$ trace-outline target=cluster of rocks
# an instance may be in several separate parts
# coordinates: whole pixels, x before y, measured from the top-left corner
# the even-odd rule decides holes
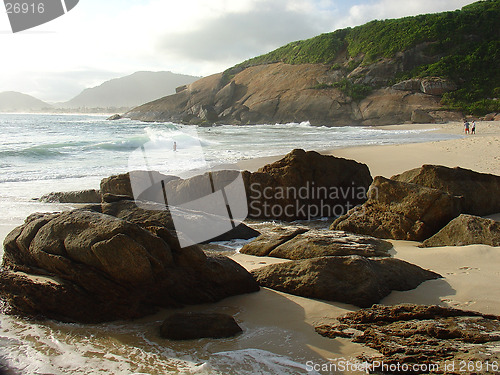
[[[498,227],[478,217],[500,212],[500,176],[480,173],[465,169],[431,165],[425,165],[421,167],[387,179],[383,177],[376,177],[370,188],[367,201],[334,221],[330,228],[363,234],[369,234],[377,237],[403,240],[426,241],[446,226],[451,225],[446,231],[454,236],[465,235],[469,238],[448,240],[448,243],[492,243],[492,239],[498,237]],[[470,217],[449,223],[461,214],[475,215],[474,225],[465,226],[465,221],[472,222]],[[460,232],[456,228],[461,222],[462,228]],[[427,245],[440,242],[429,241]]]
[[[376,305],[370,308],[349,313],[337,319],[335,323],[316,326],[316,331],[323,336],[334,339],[338,337],[349,338],[354,342],[363,344],[380,352],[383,356],[360,356],[359,360],[371,363],[382,363],[395,370],[382,372],[395,374],[414,373],[444,373],[451,374],[470,373],[493,374],[498,372],[500,341],[500,317],[445,307],[408,304],[388,306]],[[438,365],[438,368],[422,367],[427,364]],[[414,370],[413,365],[420,365],[420,371]],[[404,371],[405,365],[412,370]],[[475,368],[466,367],[473,363]],[[488,362],[492,367],[486,368]]]
[[[407,290],[414,289],[424,281],[439,278],[440,275],[403,261],[391,258],[389,251],[392,247],[391,243],[371,237],[354,235],[338,231],[308,229],[301,226],[280,226],[263,234],[243,247],[240,252],[246,254],[260,256],[269,256],[293,260],[289,262],[274,264],[257,269],[251,272],[261,286],[304,297],[347,303],[363,307],[369,306],[380,301],[393,290]]]

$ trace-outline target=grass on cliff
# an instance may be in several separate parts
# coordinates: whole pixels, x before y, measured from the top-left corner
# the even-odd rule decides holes
[[[358,64],[367,65],[380,59],[394,57],[397,53],[406,51],[424,42],[430,42],[425,54],[441,57],[436,63],[419,66],[411,71],[404,72],[394,80],[400,80],[417,77],[439,76],[453,80],[460,87],[457,91],[443,95],[443,103],[448,107],[461,110],[467,113],[483,114],[489,112],[500,111],[500,30],[500,0],[485,0],[468,5],[457,11],[422,15],[389,20],[375,20],[361,26],[339,30],[302,41],[293,42],[264,55],[250,59],[225,71],[225,79],[247,67],[278,62],[293,64],[315,63],[332,64],[338,59],[340,52],[356,58],[347,69],[354,69]]]

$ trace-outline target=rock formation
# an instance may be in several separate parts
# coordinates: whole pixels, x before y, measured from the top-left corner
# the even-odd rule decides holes
[[[176,239],[165,227],[155,226],[153,221],[144,224],[148,230],[130,221],[93,211],[83,209],[54,214],[35,214],[30,216],[23,225],[13,230],[5,239],[3,264],[0,273],[0,295],[7,304],[8,312],[29,316],[42,316],[65,321],[94,322],[141,317],[159,307],[172,307],[188,304],[213,302],[229,296],[258,290],[258,286],[247,271],[228,258],[206,256],[198,246],[180,248]]]
[[[451,246],[461,246],[477,244],[482,244],[492,246],[500,246],[500,222],[493,220],[470,215],[463,214],[453,220],[432,237],[424,241],[422,247]]]
[[[231,337],[243,332],[241,328],[236,322],[233,317],[225,314],[211,313],[176,313],[166,318],[160,329],[160,335],[164,338],[175,340],[190,340],[202,338],[215,338],[215,339]]]
[[[93,189],[88,190],[79,191],[61,192],[55,192],[47,194],[38,199],[42,202],[55,203],[100,203],[102,199],[100,191]]]
[[[388,366],[394,366],[393,374],[406,374],[411,372],[404,371],[404,367],[410,368],[414,365],[439,365],[432,370],[422,368],[414,373],[445,373],[449,374],[470,373],[493,374],[498,372],[500,341],[500,321],[498,316],[490,315],[444,307],[407,304],[388,306],[375,305],[371,308],[349,313],[337,319],[336,323],[317,326],[316,331],[323,336],[331,338],[345,337],[379,351],[384,356],[360,356],[359,360],[380,366],[381,362]],[[373,373],[387,373],[378,368],[371,368]],[[466,365],[479,364],[472,369]],[[487,368],[486,363],[492,364]],[[450,366],[447,370],[445,364]]]
[[[430,188],[438,189],[453,195],[463,197],[462,208],[463,213],[481,216],[500,212],[500,176],[490,174],[480,173],[470,170],[457,167],[452,168],[436,165],[424,165],[420,168],[417,168],[392,177],[390,178],[393,180],[416,184]]]
[[[331,226],[331,230],[341,230],[356,233],[370,235],[380,238],[387,238],[404,240],[423,241],[436,233],[451,220],[459,215],[461,211],[462,199],[449,194],[443,191],[422,186],[416,184],[387,179],[379,176],[375,178],[368,195],[368,201],[362,205],[357,207],[335,220]]]
[[[261,286],[304,297],[347,303],[362,307],[368,307],[378,302],[393,290],[403,291],[413,289],[425,281],[440,278],[440,275],[403,261],[391,258],[367,258],[354,255],[352,256],[334,256],[292,261],[266,266],[251,272]]]
[[[328,217],[337,216],[366,200],[366,193],[372,180],[368,167],[364,164],[350,160],[329,156],[322,155],[316,152],[296,149],[277,162],[265,166],[254,173],[243,171],[243,178],[247,191],[249,214],[251,218],[276,219],[289,221],[319,217]]]
[[[261,235],[253,241],[243,246],[239,253],[261,256],[268,256],[293,260],[304,259],[326,256],[336,256],[357,255],[369,257],[388,257],[392,244],[372,237],[355,235],[339,231],[319,230],[310,229],[303,227],[286,226],[284,227],[278,227]]]

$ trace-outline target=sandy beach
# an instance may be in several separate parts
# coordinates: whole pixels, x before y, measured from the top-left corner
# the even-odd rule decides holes
[[[443,279],[427,281],[414,290],[403,292],[393,292],[380,303],[391,305],[401,303],[435,304],[500,315],[500,291],[497,286],[497,282],[500,278],[500,248],[481,245],[454,247],[419,248],[417,242],[401,241],[390,241],[394,244],[393,257],[413,263],[441,274]],[[500,175],[500,122],[479,122],[477,134],[454,140],[416,144],[354,147],[329,151],[325,154],[351,159],[367,164],[373,176],[381,175],[387,177],[427,164],[436,164],[452,167],[458,166],[480,172]],[[312,351],[324,359],[355,356],[363,352],[369,354],[369,349],[342,339],[329,342],[317,338],[313,325],[320,322],[324,322],[358,308],[340,304],[315,301],[279,293],[280,298],[268,298],[271,291],[265,290],[250,298],[252,307],[265,301],[265,311],[276,311],[276,315],[282,315],[283,298],[299,306],[304,313],[294,325],[306,334],[304,341]],[[424,127],[435,131],[458,135],[463,133],[463,126],[460,122],[440,125],[403,125],[383,127],[393,129],[416,129]],[[233,258],[248,269],[253,269],[267,263],[283,261],[278,259],[255,257],[236,253]],[[275,157],[242,162],[241,166],[254,171],[265,163],[280,159]],[[260,314],[248,316],[249,320],[258,319]],[[488,216],[496,220],[500,220],[500,214]],[[248,301],[245,296],[242,302]]]
[[[345,339],[332,340],[318,335],[314,329],[314,325],[331,321],[336,317],[359,308],[350,305],[307,299],[263,288],[259,293],[228,298],[216,304],[185,307],[185,311],[202,311],[232,313],[246,332],[238,339],[213,342],[202,340],[211,353],[250,347],[298,359],[305,365],[307,361],[324,364],[333,358],[352,358],[362,354],[375,355],[373,350]],[[481,245],[422,249],[417,247],[420,243],[404,241],[391,241],[394,246],[393,253],[394,257],[408,261],[441,274],[444,278],[423,283],[417,289],[405,292],[393,292],[380,303],[391,305],[404,302],[412,303],[435,304],[472,310],[485,313],[500,314],[500,291],[496,285],[500,275],[500,248]],[[373,176],[381,175],[387,177],[426,164],[439,164],[451,167],[459,166],[481,172],[500,175],[500,122],[478,122],[477,134],[450,141],[400,145],[356,147],[332,150],[325,153],[351,159],[367,164]],[[268,264],[285,261],[281,259],[249,256],[237,253],[231,257],[249,270]],[[412,129],[426,127],[435,131],[462,134],[462,123],[451,123],[443,125],[400,125]],[[280,158],[280,156],[241,161],[240,168],[255,170],[268,163]],[[148,322],[157,322],[172,312],[165,310],[155,316],[144,320]],[[1,240],[14,226],[4,224],[0,229]],[[490,217],[500,220],[500,213]]]

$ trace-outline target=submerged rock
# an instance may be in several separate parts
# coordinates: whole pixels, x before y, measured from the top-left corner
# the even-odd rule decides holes
[[[174,340],[190,340],[202,338],[212,338],[216,339],[232,337],[242,332],[241,328],[236,322],[232,316],[224,314],[214,313],[177,313],[170,316],[164,321],[160,329],[160,335],[164,338]]]
[[[165,228],[151,224],[146,229],[130,221],[93,211],[83,209],[54,214],[32,214],[23,225],[13,230],[5,239],[4,246],[3,268],[0,272],[0,295],[7,303],[9,312],[27,316],[41,316],[67,321],[96,322],[140,317],[153,311],[158,307],[172,307],[188,304],[213,302],[229,296],[258,290],[258,286],[249,273],[242,267],[228,258],[206,256],[198,246],[180,248],[177,239]]]
[[[252,271],[253,275],[261,286],[304,297],[347,303],[362,307],[368,307],[378,302],[393,290],[403,291],[413,289],[425,281],[440,278],[439,274],[421,268],[401,260],[389,258],[368,258],[352,255],[354,256],[344,256],[324,257],[286,262],[267,266]]]
[[[422,247],[451,246],[463,246],[477,244],[482,244],[492,246],[500,246],[500,222],[493,220],[470,215],[463,214],[453,220],[440,231],[436,234],[423,242]]]
[[[321,230],[313,230],[303,227],[284,226],[286,227],[278,227],[260,236],[253,241],[243,246],[240,252],[244,254],[263,256],[268,256],[287,259],[305,259],[326,256],[336,256],[357,255],[371,257],[387,257],[392,246],[389,242],[373,238],[374,237],[354,235],[339,231]]]
[[[461,211],[463,199],[449,194],[441,190],[421,186],[416,184],[387,179],[379,176],[374,181],[370,188],[368,201],[335,220],[331,226],[331,230],[342,230],[350,232],[370,235],[380,238],[387,238],[405,240],[423,241],[436,233],[451,220],[459,215]]]
[[[442,373],[457,374],[465,372],[486,374],[497,373],[499,361],[500,337],[500,321],[498,316],[437,306],[402,304],[404,305],[386,306],[375,305],[371,308],[349,313],[337,319],[335,323],[317,326],[316,330],[320,335],[334,339],[338,337],[351,338],[353,342],[360,343],[378,351],[384,356],[360,356],[359,359],[374,364],[394,365],[394,374],[410,373],[402,369],[406,366],[431,364],[439,366],[431,370],[421,370],[413,373]],[[470,364],[483,366],[471,370]],[[486,367],[486,362],[496,367]],[[445,371],[445,364],[452,366]],[[378,367],[373,372],[381,371]],[[461,361],[466,364],[461,366]]]

